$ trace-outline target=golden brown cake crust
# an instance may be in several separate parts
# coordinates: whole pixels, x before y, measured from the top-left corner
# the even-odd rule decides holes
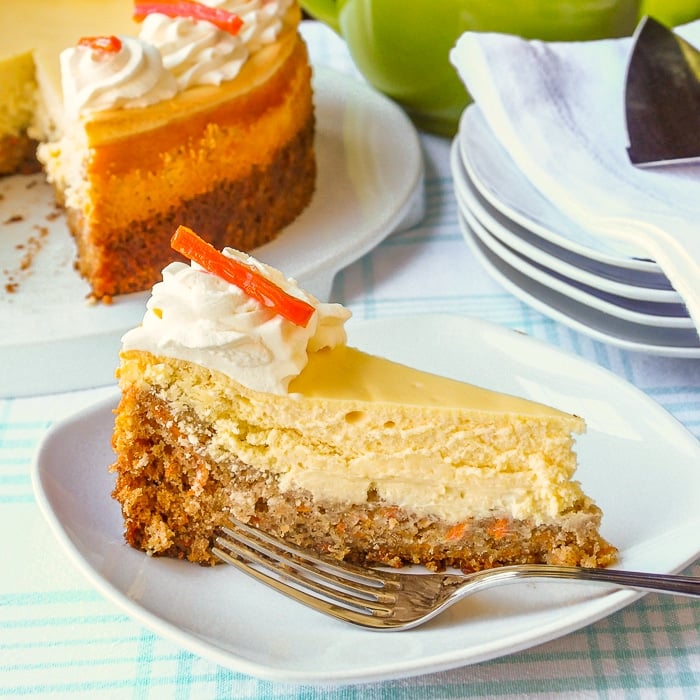
[[[194,416],[173,416],[167,404],[148,391],[131,386],[125,387],[117,413],[113,442],[118,459],[112,467],[117,476],[113,496],[120,502],[124,518],[126,542],[151,554],[181,558],[207,565],[217,563],[209,551],[216,529],[224,523],[227,513],[304,547],[311,548],[337,558],[359,563],[391,565],[420,564],[437,571],[451,565],[469,571],[522,562],[593,566],[604,566],[614,561],[616,550],[598,535],[601,512],[591,504],[563,516],[557,524],[538,525],[497,515],[450,525],[432,517],[418,516],[392,504],[374,500],[361,504],[316,502],[303,490],[280,493],[275,476],[265,475],[239,462],[216,464],[192,446],[209,438],[206,426],[197,426]]]

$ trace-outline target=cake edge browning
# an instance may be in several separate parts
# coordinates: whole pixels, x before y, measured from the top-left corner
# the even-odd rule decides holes
[[[125,526],[125,539],[130,545],[154,556],[168,556],[211,566],[219,561],[209,552],[218,528],[225,524],[228,514],[292,543],[335,558],[361,564],[378,564],[400,567],[407,564],[420,564],[433,571],[453,566],[466,572],[515,563],[539,563],[593,567],[606,566],[615,560],[616,550],[598,534],[602,511],[586,497],[555,523],[536,524],[495,513],[485,518],[468,520],[455,524],[413,513],[396,505],[370,497],[365,504],[317,502],[303,488],[281,493],[276,477],[234,460],[218,465],[195,446],[207,437],[207,428],[201,424],[201,435],[192,434],[193,415],[182,421],[154,391],[132,385],[124,387],[116,416],[113,445],[118,458],[111,468],[117,474],[113,496],[121,505]]]

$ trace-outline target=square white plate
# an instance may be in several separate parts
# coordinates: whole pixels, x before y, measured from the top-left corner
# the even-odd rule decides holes
[[[203,568],[186,562],[148,557],[124,544],[119,505],[110,498],[114,477],[107,470],[114,457],[110,445],[116,396],[52,427],[41,445],[31,470],[37,501],[67,555],[98,590],[141,624],[187,649],[237,671],[270,680],[319,684],[367,682],[444,670],[509,654],[563,635],[591,623],[636,600],[641,594],[581,583],[535,582],[483,592],[465,600],[418,629],[388,634],[353,628],[295,603],[229,567]],[[604,511],[602,534],[620,549],[619,568],[675,573],[700,555],[698,496],[700,492],[700,443],[678,422],[642,392],[606,370],[519,333],[482,321],[450,316],[421,316],[348,324],[351,344],[420,368],[550,404],[585,417],[589,431],[577,441],[580,466],[576,477]]]

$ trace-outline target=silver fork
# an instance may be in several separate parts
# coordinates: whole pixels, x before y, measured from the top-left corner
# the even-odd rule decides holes
[[[358,566],[321,557],[313,552],[302,550],[231,518],[230,526],[222,528],[212,552],[220,559],[293,599],[323,613],[353,624],[377,630],[400,630],[417,626],[429,620],[454,603],[477,591],[527,578],[557,579],[611,584],[615,586],[695,597],[700,597],[700,578],[616,570],[529,564],[499,567],[469,574],[445,574],[402,573]]]

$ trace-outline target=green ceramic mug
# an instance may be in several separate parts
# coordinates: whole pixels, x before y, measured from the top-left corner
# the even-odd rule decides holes
[[[459,36],[467,30],[494,31],[547,40],[580,40],[631,35],[637,24],[640,0],[299,0],[302,7],[312,16],[328,24],[345,39],[354,62],[370,84],[402,105],[420,128],[450,136],[456,132],[459,116],[470,99],[449,59],[449,53]]]

